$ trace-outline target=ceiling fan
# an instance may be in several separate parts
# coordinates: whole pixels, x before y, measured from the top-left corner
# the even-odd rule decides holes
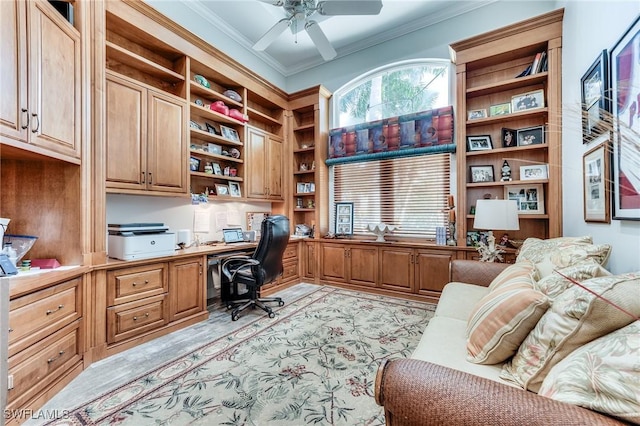
[[[265,3],[284,8],[287,17],[280,20],[272,27],[253,45],[253,49],[261,51],[265,49],[272,43],[290,26],[295,26],[294,31],[296,33],[298,25],[304,25],[305,30],[324,59],[328,61],[336,57],[337,53],[316,21],[308,19],[316,14],[327,16],[350,15],[378,15],[382,7],[382,0],[329,0],[325,1],[309,0],[258,0]]]

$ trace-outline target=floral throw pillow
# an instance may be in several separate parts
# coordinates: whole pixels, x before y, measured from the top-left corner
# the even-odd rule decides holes
[[[584,281],[580,284],[589,289],[592,293],[576,285],[570,287],[557,297],[549,308],[526,338],[512,359],[503,366],[500,377],[513,382],[525,389],[537,392],[550,369],[577,348],[597,338],[629,324],[640,314],[640,271],[626,274],[599,277]],[[609,301],[618,307],[613,306],[604,300]]]
[[[635,321],[627,326],[612,332],[577,349],[552,368],[540,387],[539,394],[552,399],[576,405],[617,417],[636,424],[640,424],[640,321]]]
[[[597,262],[593,259],[586,260],[571,266],[560,268],[541,279],[536,282],[535,288],[549,297],[554,299],[571,286],[575,285],[565,277],[573,279],[580,282],[595,277],[611,275],[611,273],[604,268]]]

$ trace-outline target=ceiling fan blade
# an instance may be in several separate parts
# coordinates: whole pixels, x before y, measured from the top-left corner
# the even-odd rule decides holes
[[[322,15],[336,16],[337,15],[375,15],[379,14],[382,8],[382,0],[332,0],[328,1],[322,1],[318,2],[317,7],[318,12]]]
[[[284,4],[284,0],[258,0],[265,3],[270,4],[274,6],[283,6]]]
[[[287,29],[291,22],[291,18],[285,18],[277,22],[272,28],[271,28],[253,45],[253,49],[256,50],[261,51],[265,49],[279,36]]]
[[[310,21],[305,24],[305,29],[316,46],[316,47],[324,59],[328,61],[336,57],[337,53],[330,43],[326,36],[316,21]]]

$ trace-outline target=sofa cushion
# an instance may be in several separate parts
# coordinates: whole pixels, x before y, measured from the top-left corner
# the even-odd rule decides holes
[[[512,386],[517,386],[512,383],[504,381],[500,377],[501,365],[482,365],[471,363],[466,360],[466,340],[465,333],[467,321],[443,316],[435,316],[430,320],[418,345],[412,354],[411,358],[422,360],[472,374]]]
[[[534,263],[528,260],[523,260],[523,261],[510,265],[501,272],[489,285],[489,290],[491,291],[502,285],[511,283],[513,279],[519,279],[523,277],[532,277],[532,279],[537,280],[537,270]]]
[[[525,339],[512,360],[504,365],[501,375],[503,379],[513,381],[525,389],[537,392],[550,369],[578,347],[632,322],[633,318],[628,313],[640,317],[640,272],[594,278],[581,283],[588,291],[576,285],[571,286],[554,300],[552,305]],[[602,298],[614,303],[619,309],[606,302]],[[591,291],[601,296],[597,298]]]
[[[453,318],[461,320],[466,323],[472,311],[479,300],[486,295],[489,291],[487,287],[464,283],[454,282],[449,282],[443,289],[434,315]]]
[[[523,341],[549,307],[549,298],[533,288],[534,282],[530,275],[511,278],[510,283],[502,284],[482,298],[476,306],[469,319],[466,332],[467,339],[467,360],[474,363],[483,364],[493,364],[502,363],[514,355]]]
[[[565,276],[578,281],[583,281],[592,278],[602,276],[611,275],[611,273],[601,266],[598,262],[593,259],[587,259],[574,265],[562,268],[558,268],[555,272],[550,274],[539,280],[535,284],[535,288],[552,299],[554,299],[568,288],[574,285],[571,281],[567,280]]]
[[[527,238],[520,249],[517,256],[516,263],[526,260],[531,261],[537,265],[540,278],[543,278],[551,273],[553,269],[560,268],[572,265],[586,259],[592,258],[601,265],[606,265],[611,251],[611,246],[608,244],[597,245],[592,243],[591,237],[563,237],[548,239]]]
[[[539,394],[546,397],[568,403],[578,405],[635,423],[640,425],[640,321],[636,321],[624,327],[599,338],[575,350],[552,368],[540,387]]]

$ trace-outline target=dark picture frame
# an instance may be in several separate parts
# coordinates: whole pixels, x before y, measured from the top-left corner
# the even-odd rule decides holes
[[[335,235],[353,235],[354,213],[354,202],[335,202]]]
[[[609,128],[607,117],[610,110],[610,100],[608,94],[609,90],[608,59],[608,53],[605,48],[581,78],[581,96],[582,126],[583,144],[589,143]]]
[[[517,130],[508,128],[502,128],[501,133],[502,147],[507,148],[518,147],[517,138]]]
[[[640,122],[632,112],[633,105],[637,106],[637,99],[640,94],[638,86],[631,81],[631,77],[640,73],[638,58],[639,52],[633,51],[640,41],[640,17],[638,17],[610,51],[612,112],[614,125],[612,166],[613,184],[612,196],[613,200],[613,220],[640,220],[640,183],[635,172],[640,161],[638,157],[638,135],[640,131]]]
[[[538,144],[545,144],[545,135],[544,126],[535,126],[533,127],[525,128],[517,130],[517,146],[528,146]]]
[[[197,158],[193,157],[190,157],[190,171],[197,172],[200,170],[200,166],[201,160]]]
[[[218,135],[216,136],[221,136],[221,132],[213,125],[207,122],[205,122],[205,124],[207,131],[211,134]]]
[[[601,135],[595,140],[596,146],[586,152],[583,157],[584,218],[585,222],[591,222],[610,223],[610,191],[611,187],[609,178],[610,174],[610,152],[611,140],[610,131]]]
[[[483,165],[479,166],[470,166],[470,183],[489,182],[495,182],[494,168],[493,165]]]
[[[491,150],[493,149],[491,137],[490,135],[480,135],[476,136],[467,136],[468,151],[474,151]]]

